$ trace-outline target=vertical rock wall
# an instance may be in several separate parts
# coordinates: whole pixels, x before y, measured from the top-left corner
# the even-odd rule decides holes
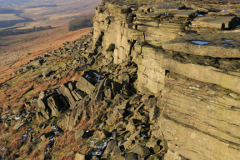
[[[148,7],[143,7],[139,9],[135,6],[130,7],[125,5],[116,5],[106,2],[105,5],[101,5],[95,8],[95,16],[93,21],[94,29],[94,41],[95,45],[98,41],[101,41],[102,45],[99,49],[106,57],[106,59],[113,60],[114,63],[121,63],[124,61],[131,59],[136,62],[139,67],[138,74],[138,83],[137,81],[136,86],[141,93],[156,93],[163,88],[164,81],[164,77],[165,71],[161,68],[162,52],[159,46],[165,42],[175,38],[177,36],[177,32],[180,28],[180,24],[176,24],[167,26],[166,22],[160,23],[159,19],[160,13],[153,13],[149,15],[144,13],[147,12]],[[110,50],[111,44],[114,44],[114,49]],[[163,12],[166,10],[164,8]]]
[[[107,57],[105,58],[110,58],[110,57],[114,58],[114,63],[120,63],[129,56],[130,52],[131,42],[130,43],[131,37],[131,30],[129,30],[127,25],[126,18],[127,14],[122,14],[121,7],[116,6],[110,3],[107,3],[103,6],[98,6],[95,10],[95,15],[93,23],[94,27],[94,34],[93,38],[95,43],[99,40],[99,36],[103,38],[99,41],[102,41],[102,53]],[[109,47],[112,44],[116,45],[115,46],[112,51],[107,51]]]

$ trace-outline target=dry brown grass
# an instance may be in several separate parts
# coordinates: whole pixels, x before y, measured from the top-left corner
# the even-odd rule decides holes
[[[10,146],[12,150],[19,150],[21,147],[23,143],[22,136],[20,135],[16,135],[18,136],[14,136],[13,139],[10,140]]]
[[[28,160],[34,160],[32,159],[36,160],[40,160],[44,159],[44,153],[46,148],[48,144],[48,142],[44,142],[44,143],[40,148],[36,149],[28,156]]]
[[[0,125],[0,135],[4,135],[2,134],[7,133],[6,128],[2,122]]]
[[[72,41],[78,39],[81,35],[86,34],[90,31],[90,28],[89,28],[69,33],[60,35],[61,36],[57,37],[63,40],[59,41],[61,40],[53,41],[58,38],[56,38],[50,41],[45,42],[45,46],[40,47],[36,50],[32,51],[32,55],[24,56],[16,63],[10,68],[8,67],[10,66],[0,67],[0,83],[4,82],[5,81],[9,81],[6,83],[10,84],[10,86],[4,89],[0,90],[0,105],[3,105],[3,109],[5,109],[9,104],[11,107],[11,109],[19,109],[24,107],[24,101],[22,100],[26,99],[31,100],[30,96],[32,97],[36,97],[43,90],[45,90],[49,88],[53,88],[69,81],[73,81],[78,80],[82,73],[81,71],[77,71],[77,72],[73,70],[67,76],[58,78],[51,81],[36,84],[36,79],[29,79],[31,78],[28,78],[32,76],[32,72],[30,71],[25,74],[21,74],[21,73],[14,75],[8,75],[14,71],[14,68],[20,68],[20,66],[28,62],[38,56],[42,54],[44,54],[48,51],[59,48],[63,42],[70,41]],[[47,42],[52,44],[53,43],[56,45],[50,45],[50,47],[54,47],[50,50],[46,44]],[[44,38],[48,39],[51,37],[46,37]],[[61,75],[65,72],[60,72]],[[31,88],[32,86],[34,86],[32,91]]]
[[[74,160],[75,159],[75,155],[70,153],[65,153],[67,154],[61,153],[63,154],[60,154],[59,160]]]
[[[17,133],[18,134],[19,134],[23,135],[26,131],[27,129],[26,128],[26,124],[23,124],[18,130],[14,130],[13,128],[14,126],[17,122],[13,123],[12,124],[9,128],[9,132],[13,135]]]
[[[60,137],[57,137],[54,145],[53,150],[60,151],[65,148],[65,147],[74,143],[75,141],[75,133],[73,132],[69,132],[71,133],[66,133]]]
[[[65,131],[64,135],[60,136],[61,137],[56,137],[52,152],[55,152],[53,153],[58,154],[57,157],[57,159],[66,160],[74,158],[74,151],[76,152],[80,152],[80,150],[78,146],[76,141],[75,140],[75,132],[69,132]]]
[[[83,72],[82,71],[80,72],[76,72],[72,70],[68,76],[64,77],[60,77],[59,79],[55,79],[52,83],[53,87],[55,84],[63,84],[69,81],[74,81],[79,79]],[[61,72],[60,74],[64,73],[65,72]]]
[[[87,123],[89,122],[89,118],[87,118],[85,119],[80,121],[75,127],[77,129],[82,130],[82,129],[86,130],[90,130],[92,127],[91,123]]]
[[[13,153],[9,155],[11,156],[8,157],[9,160],[14,160],[19,157]]]
[[[0,46],[0,67],[10,63],[17,59],[21,61],[24,60],[26,64],[29,60],[33,59],[38,56],[54,50],[59,48],[63,42],[76,40],[77,39],[83,35],[87,34],[90,30],[90,28],[87,28],[76,31],[70,32],[68,31],[68,27],[62,27],[58,28],[36,32],[26,34],[9,36],[5,37],[0,37],[0,44],[4,46]],[[3,68],[0,68],[0,75],[4,74],[5,71],[5,74],[8,70],[12,70],[19,66],[19,62],[15,64],[10,68],[7,66]],[[28,53],[33,53],[30,55],[25,55]]]

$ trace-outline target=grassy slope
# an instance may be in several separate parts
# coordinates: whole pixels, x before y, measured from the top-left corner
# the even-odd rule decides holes
[[[17,68],[23,64],[27,63],[30,60],[35,58],[36,57],[46,53],[47,51],[51,51],[60,47],[61,47],[62,43],[68,41],[72,41],[79,38],[82,35],[87,34],[90,30],[90,28],[87,28],[71,32],[68,31],[68,26],[64,27],[54,29],[38,32],[21,35],[14,36],[10,36],[0,39],[0,43],[2,39],[8,46],[6,46],[0,47],[1,54],[0,55],[0,67],[0,77],[1,81],[0,82],[7,79],[9,74],[11,73]],[[6,63],[11,64],[13,60],[18,60],[18,62],[14,64],[14,65],[10,67],[10,65],[2,66]],[[25,54],[29,52],[33,54],[30,55]]]

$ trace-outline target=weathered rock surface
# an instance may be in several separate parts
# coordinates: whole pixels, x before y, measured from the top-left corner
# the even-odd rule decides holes
[[[87,94],[91,94],[91,92],[96,88],[94,86],[83,77],[81,77],[78,81],[76,85],[77,88],[87,93]]]
[[[141,156],[141,158],[144,158],[150,155],[150,152],[148,148],[145,148],[139,145],[138,145],[132,149],[132,152],[137,154]]]
[[[240,74],[232,72],[232,75],[230,74],[225,73],[213,67],[199,65],[191,64],[185,64],[169,59],[165,59],[162,64],[164,69],[174,71],[172,72],[178,73],[180,74],[199,81],[207,83],[211,83],[219,85],[225,88],[229,89],[238,93],[240,93],[240,88],[237,86],[240,86],[240,81],[238,74],[239,75]]]
[[[169,42],[163,44],[162,46],[165,50],[169,50],[178,52],[182,52],[190,54],[198,55],[203,56],[207,56],[225,58],[239,58],[239,51],[240,49],[238,45],[239,37],[240,33],[210,33],[212,34],[189,35],[183,36],[175,39]]]
[[[59,116],[59,115],[63,110],[68,108],[69,105],[64,98],[60,96],[57,92],[52,90],[47,90],[49,91],[42,91],[39,96],[39,99],[37,101],[37,112],[39,112],[38,116],[39,118],[37,119],[41,119],[41,114],[45,119],[49,119],[52,116]]]
[[[44,73],[42,73],[44,77],[46,77],[50,76],[51,72],[52,72],[50,68],[42,68],[42,72]]]
[[[188,81],[179,77],[178,80],[169,81],[168,85],[172,86],[174,88],[172,89],[163,90],[163,97],[160,102],[165,105],[161,118],[159,120],[160,127],[164,136],[169,142],[168,144],[169,148],[189,159],[219,159],[224,158],[237,159],[239,149],[237,144],[239,140],[236,132],[239,128],[238,127],[237,121],[235,121],[238,111],[230,109],[232,105],[236,107],[237,103],[233,104],[233,102],[237,102],[230,97],[220,96],[222,87],[218,87],[210,89],[208,85],[194,80]],[[211,146],[211,150],[208,150],[206,146]],[[188,147],[182,144],[188,143]],[[193,153],[192,150],[198,151]],[[185,146],[183,150],[181,146]],[[177,149],[175,145],[179,146]],[[184,91],[184,94],[180,93]],[[193,92],[196,95],[192,95]],[[231,149],[228,147],[231,145]],[[220,145],[222,149],[219,149]]]
[[[237,23],[237,17],[233,16],[210,16],[206,15],[206,16],[201,17],[196,20],[195,19],[192,23],[195,25],[197,25],[203,27],[207,27],[221,29],[231,29],[235,27]]]
[[[85,130],[79,130],[75,132],[75,137],[76,141],[79,141],[83,136],[85,132],[83,131]]]
[[[65,86],[67,84],[63,85],[59,88],[58,93],[62,94],[70,105],[72,105],[75,101],[75,99],[69,89]]]

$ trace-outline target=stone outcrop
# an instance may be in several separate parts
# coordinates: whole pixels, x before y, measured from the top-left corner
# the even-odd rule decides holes
[[[39,119],[43,118],[48,119],[52,116],[58,116],[63,109],[64,107],[65,109],[64,103],[60,97],[60,96],[56,91],[52,90],[47,90],[49,91],[42,91],[40,94],[39,98],[37,102],[37,116]]]
[[[161,94],[158,105],[151,109],[150,114],[150,120],[154,120],[157,115],[158,106],[161,111],[161,115],[158,119],[158,124],[161,129],[152,132],[158,137],[164,136],[168,143],[169,150],[166,155],[166,159],[214,159],[239,159],[239,153],[238,114],[239,76],[238,64],[239,52],[239,18],[232,12],[227,12],[224,10],[220,12],[214,11],[206,4],[201,6],[197,4],[193,5],[187,2],[178,3],[165,3],[151,4],[135,7],[137,6],[114,4],[106,1],[103,5],[98,6],[95,10],[93,44],[102,39],[100,44],[102,53],[106,59],[113,59],[113,63],[119,64],[130,57],[138,66],[137,76],[138,76],[135,86],[140,93],[145,94]],[[135,130],[134,124],[131,120],[127,126],[128,130]],[[190,11],[188,7],[193,8]]]
[[[208,27],[220,29],[231,29],[235,27],[237,22],[237,17],[236,17],[233,15],[225,15],[223,16],[215,14],[210,14],[213,12],[209,12],[208,15],[205,16],[201,18],[197,19],[192,22],[192,24],[201,27]],[[213,13],[215,13],[214,11]]]
[[[62,157],[72,159],[134,159],[197,160],[214,160],[225,159],[238,160],[240,156],[239,114],[240,102],[240,62],[239,58],[240,44],[240,22],[238,10],[239,6],[230,3],[220,2],[190,1],[174,1],[170,0],[160,1],[115,1],[107,0],[95,8],[94,27],[88,35],[82,36],[79,40],[64,43],[62,48],[37,58],[13,73],[21,78],[34,73],[29,79],[38,79],[37,84],[49,82],[45,90],[40,92],[39,97],[37,97],[39,87],[35,85],[29,88],[21,95],[24,99],[23,104],[14,104],[22,109],[12,111],[10,105],[1,110],[0,121],[5,128],[1,130],[1,144],[12,154],[10,148],[7,144],[13,136],[18,148],[14,153],[21,158],[31,156],[38,158],[51,159]],[[7,87],[12,84],[7,81],[1,84],[1,88]],[[11,82],[17,80],[13,78]],[[54,89],[50,89],[53,85]]]
[[[91,94],[91,92],[96,88],[94,86],[83,77],[81,77],[78,81],[76,85],[77,88],[87,93],[87,94]]]

